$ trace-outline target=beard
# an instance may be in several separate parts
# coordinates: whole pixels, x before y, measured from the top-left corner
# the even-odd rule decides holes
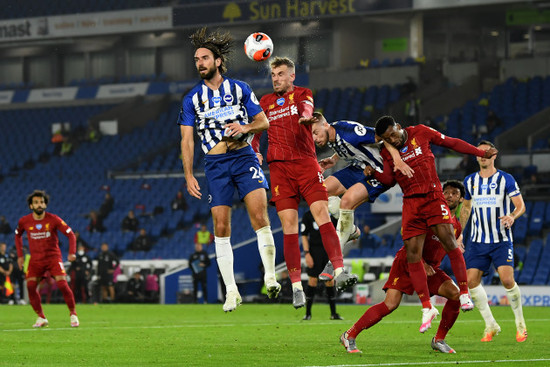
[[[198,70],[201,79],[206,80],[210,80],[215,75],[216,71],[217,70],[215,66],[211,67],[213,68],[207,69],[207,74],[203,74],[201,70]]]
[[[32,210],[34,211],[33,212],[37,215],[39,216],[43,214],[45,210],[46,209],[40,208],[36,208]]]

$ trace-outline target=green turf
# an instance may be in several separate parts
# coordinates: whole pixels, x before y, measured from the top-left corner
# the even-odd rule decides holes
[[[356,341],[363,354],[348,355],[338,341],[339,336],[367,309],[362,306],[338,305],[338,311],[346,319],[342,321],[330,321],[328,306],[316,302],[312,321],[301,321],[304,310],[294,310],[291,305],[264,305],[244,304],[234,312],[225,314],[219,305],[78,305],[81,327],[74,329],[70,328],[68,311],[64,305],[45,305],[44,310],[50,322],[50,328],[35,330],[31,328],[36,317],[29,306],[0,306],[0,366],[269,366],[371,366],[444,365],[464,364],[470,366],[483,365],[474,361],[496,361],[529,360],[524,362],[502,362],[494,366],[550,366],[550,309],[545,307],[525,307],[524,312],[529,332],[529,339],[523,344],[515,342],[515,327],[510,307],[494,307],[493,311],[502,328],[502,333],[491,343],[479,343],[484,326],[477,311],[461,314],[446,342],[458,351],[452,356],[431,351],[430,342],[438,323],[424,335],[418,332],[421,314],[418,306],[403,306],[387,317],[379,324],[361,334]]]

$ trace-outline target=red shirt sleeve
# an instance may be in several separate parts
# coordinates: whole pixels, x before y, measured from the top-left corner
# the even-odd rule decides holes
[[[69,242],[69,255],[73,255],[76,254],[76,236],[75,236],[73,231],[72,230],[60,217],[56,217],[57,225],[57,229],[61,232],[68,238]]]
[[[314,103],[311,90],[306,88],[305,89],[305,90],[302,101],[301,100],[298,104],[298,111],[300,116],[302,117],[309,118],[312,116],[314,108]]]
[[[396,184],[395,173],[394,175],[392,163],[387,159],[389,158],[382,153],[383,161],[384,165],[383,172],[375,171],[373,177],[381,183],[386,186],[392,187]]]
[[[448,148],[453,150],[459,153],[475,155],[475,156],[484,157],[485,151],[478,148],[460,139],[447,136],[431,128],[424,125],[418,125],[417,128],[422,128],[423,132],[429,135],[430,140],[433,144]]]

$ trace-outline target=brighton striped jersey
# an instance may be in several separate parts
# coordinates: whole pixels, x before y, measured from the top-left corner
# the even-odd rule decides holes
[[[223,139],[226,123],[237,122],[243,125],[248,124],[254,116],[263,111],[262,110],[256,97],[249,85],[244,82],[225,77],[218,90],[212,90],[202,81],[193,87],[189,93],[183,98],[181,110],[178,117],[178,124],[188,126],[195,126],[202,143],[202,149],[206,153]],[[250,143],[255,134],[244,134],[233,139]]]
[[[518,185],[514,178],[509,174],[498,169],[497,172],[490,177],[486,178],[481,177],[478,172],[471,174],[465,178],[464,183],[466,189],[465,200],[472,200],[471,229],[470,237],[472,241],[480,243],[498,243],[504,241],[512,241],[512,232],[510,228],[505,228],[498,218],[511,213],[511,198],[520,195],[520,190]]]
[[[375,168],[377,167],[383,171],[383,161],[380,153],[381,143],[376,143],[374,128],[365,126],[359,123],[351,121],[341,120],[329,124],[334,128],[336,133],[334,142],[328,142],[327,145],[334,150],[339,157],[345,160],[354,166],[363,169],[365,168],[367,164]]]

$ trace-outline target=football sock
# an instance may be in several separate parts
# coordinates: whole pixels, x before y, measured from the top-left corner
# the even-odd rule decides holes
[[[525,327],[525,321],[523,315],[520,289],[516,282],[511,289],[506,289],[507,295],[513,312],[515,317],[516,327],[524,329]]]
[[[453,250],[447,253],[448,256],[451,263],[451,266],[456,279],[460,290],[460,294],[468,294],[468,288],[466,271],[466,267],[463,255],[458,247]]]
[[[435,336],[436,341],[440,340],[444,340],[448,332],[452,327],[457,319],[460,312],[460,302],[455,300],[447,300],[442,312],[441,317],[441,321]]]
[[[230,241],[230,237],[215,237],[215,241],[216,257],[219,269],[226,288],[227,293],[234,291],[238,291],[234,277],[233,268],[233,264],[234,260],[233,253]]]
[[[41,300],[40,295],[37,288],[37,282],[34,280],[27,280],[27,287],[29,299],[29,301],[33,309],[38,316],[42,318],[46,318],[43,312],[41,304]]]
[[[488,302],[488,298],[485,290],[481,284],[476,287],[470,289],[470,293],[475,306],[480,312],[487,326],[491,326],[497,323],[494,318],[489,306]]]
[[[391,313],[384,301],[375,305],[371,306],[351,328],[347,331],[348,335],[348,338],[352,338],[355,339],[361,331],[369,328],[376,324],[384,317]]]
[[[288,271],[290,279],[293,284],[299,282],[300,282],[300,290],[301,288],[301,257],[299,241],[299,237],[298,233],[294,234],[284,234],[283,246],[284,256]]]
[[[325,250],[327,253],[329,258],[332,263],[335,270],[335,276],[339,276],[339,272],[337,273],[338,268],[343,268],[343,259],[341,249],[339,243],[338,236],[332,222],[329,221],[319,227],[319,230]],[[344,269],[340,269],[340,273],[341,271]]]
[[[310,286],[308,283],[306,290],[305,289],[306,303],[306,315],[311,315],[311,310],[315,295],[316,287]]]
[[[340,206],[341,198],[337,196],[329,196],[328,199],[328,207],[330,215],[337,219],[339,219],[340,213]]]
[[[258,247],[264,269],[265,270],[264,281],[267,279],[271,279],[275,280],[275,257],[276,251],[275,247],[274,240],[270,226],[266,226],[256,231],[257,237]]]
[[[335,287],[333,286],[326,286],[326,290],[328,302],[330,307],[331,315],[337,314],[336,313],[336,308],[335,297],[336,299]]]
[[[69,309],[71,315],[76,315],[75,306],[75,302],[73,293],[70,288],[66,280],[58,280],[60,281],[56,281],[56,283],[59,289],[63,295],[65,302],[67,305]]]
[[[339,240],[341,250],[343,251],[345,245],[348,241],[350,236],[355,228],[354,223],[354,210],[340,209],[340,213],[338,222],[337,227],[337,232]]]
[[[414,263],[408,263],[408,268],[411,280],[413,287],[422,303],[422,308],[431,308],[430,296],[429,289],[427,283],[427,277],[423,263],[421,261]]]
[[[300,290],[304,291],[303,290],[302,282],[301,281],[297,281],[292,283],[292,287],[293,291],[296,290]]]

